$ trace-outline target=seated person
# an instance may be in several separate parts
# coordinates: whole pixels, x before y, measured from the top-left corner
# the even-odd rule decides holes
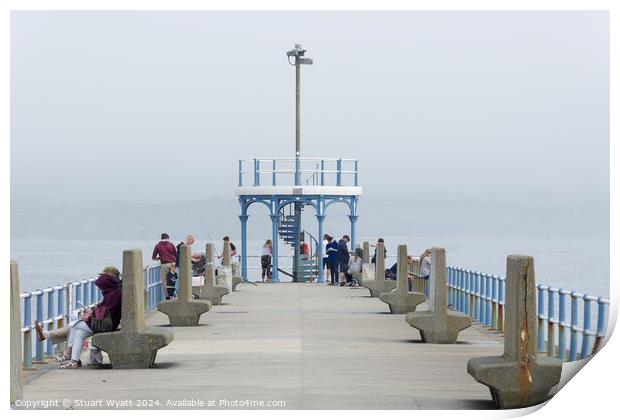
[[[121,320],[121,305],[122,293],[119,269],[112,267],[106,267],[94,283],[102,292],[103,300],[97,304],[93,310],[86,310],[79,319],[70,322],[67,327],[49,331],[44,330],[37,319],[34,324],[38,341],[49,339],[55,344],[66,340],[67,345],[65,351],[55,358],[59,363],[58,367],[62,369],[73,369],[82,367],[80,358],[83,341],[94,334],[95,323],[99,324],[99,319],[95,319],[94,311],[99,308],[105,321],[111,321],[109,331],[116,330]],[[109,320],[107,316],[109,312]]]
[[[192,286],[202,286],[204,282],[204,278],[206,267],[206,254],[197,252],[192,255],[191,259],[192,273]]]
[[[197,252],[192,255],[191,259],[192,271],[192,276],[203,276],[206,268],[206,254]]]

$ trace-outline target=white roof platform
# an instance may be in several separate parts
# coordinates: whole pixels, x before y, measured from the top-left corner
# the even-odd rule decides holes
[[[322,195],[327,196],[362,196],[362,187],[358,186],[308,186],[262,185],[259,186],[245,186],[236,188],[235,193],[238,196],[270,196],[274,195],[281,196],[301,196],[305,195],[312,196]]]

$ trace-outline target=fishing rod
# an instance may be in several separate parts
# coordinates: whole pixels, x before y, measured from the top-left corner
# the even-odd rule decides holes
[[[194,209],[194,211],[198,217],[208,238],[211,243],[213,243],[213,240],[206,226],[206,225],[199,212]]]

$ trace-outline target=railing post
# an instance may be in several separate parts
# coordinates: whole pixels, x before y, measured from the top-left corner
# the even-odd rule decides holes
[[[481,280],[480,273],[481,272],[478,271],[474,272],[474,297],[476,301],[474,309],[474,319],[478,322],[480,322],[480,286]]]
[[[342,184],[342,159],[338,159],[337,162],[337,186],[341,186]]]
[[[239,160],[238,164],[239,166],[238,181],[238,185],[239,187],[243,186],[242,165],[242,160]]]
[[[498,313],[497,309],[498,303],[498,285],[499,281],[497,276],[492,276],[491,279],[492,283],[491,304],[491,327],[496,330],[498,329],[498,318],[497,320]]]
[[[49,321],[47,325],[47,330],[50,331],[54,329],[54,322],[55,324],[54,317],[55,317],[54,312],[54,297],[55,289],[51,287],[51,290],[47,294],[48,299],[47,300],[47,317]],[[50,340],[46,340],[46,356],[50,357],[53,356],[53,346]]]
[[[486,274],[481,272],[480,277],[480,311],[479,315],[481,324],[486,325]]]
[[[593,355],[599,350],[606,333],[606,318],[607,320],[606,311],[607,306],[606,300],[602,298],[598,298],[597,303],[597,330],[592,352]]]
[[[298,186],[301,184],[300,164],[300,157],[299,152],[296,153],[295,166],[295,185]]]
[[[24,333],[23,348],[23,369],[32,369],[32,332],[31,327],[32,323],[31,314],[31,298],[32,296],[29,292],[24,299],[24,314],[23,327],[27,329]]]
[[[538,322],[537,335],[537,350],[540,354],[545,351],[545,339],[544,316],[544,293],[545,287],[540,284],[536,285],[537,297],[537,318]]]
[[[475,316],[475,272],[471,271],[470,270],[468,288],[468,292],[469,296],[468,297],[469,301],[468,303],[469,309],[468,314],[473,320]]]
[[[576,360],[578,340],[576,328],[577,328],[579,318],[578,317],[578,307],[577,292],[573,290],[570,295],[571,299],[571,312],[570,335],[570,342],[569,361],[574,361]]]
[[[453,268],[450,266],[447,267],[447,271],[448,301],[449,307],[453,309],[454,308],[453,299]],[[411,272],[413,272],[413,269],[414,265],[412,260],[411,267]],[[415,287],[412,287],[411,291],[416,292]]]
[[[56,325],[58,329],[64,328],[66,324],[68,319],[66,315],[67,311],[66,312],[65,299],[65,287],[61,285],[58,289],[56,314],[59,318]],[[58,343],[55,350],[58,352],[64,351],[65,347],[65,343]]]
[[[44,321],[43,310],[43,291],[39,289],[36,296],[36,313],[35,313],[37,320]],[[35,349],[36,351],[35,356],[35,360],[38,364],[43,362],[43,342],[39,341],[40,340],[35,340]]]
[[[272,162],[272,184],[274,187],[277,183],[276,172],[276,159],[273,159]]]
[[[588,355],[590,344],[591,315],[591,300],[596,299],[593,297],[585,294],[584,299],[584,321],[582,337],[582,346],[580,359],[585,359]]]
[[[548,292],[547,315],[547,355],[551,357],[555,356],[556,347],[555,338],[555,325],[556,321],[555,314],[555,293],[559,290],[554,288],[549,287],[547,290]]]
[[[359,175],[358,168],[358,160],[355,160],[355,171],[354,184],[356,187],[359,186],[358,179],[358,173]]]
[[[144,300],[145,308],[146,310],[150,309],[150,287],[147,270],[148,269],[144,268],[142,269],[143,273],[143,277],[142,275],[143,280]]]
[[[323,186],[325,185],[325,161],[323,160],[321,160],[320,169],[321,170],[320,177],[320,185]]]
[[[558,342],[559,352],[558,357],[562,360],[566,360],[566,334],[565,330],[566,326],[566,295],[571,293],[563,289],[559,289],[558,293],[559,305],[558,333]]]
[[[504,330],[504,308],[505,298],[504,294],[505,288],[505,279],[498,275],[498,331],[503,334]]]
[[[492,275],[486,275],[486,305],[485,303],[486,310],[486,316],[485,314],[486,321],[486,325],[491,328],[492,322],[491,316],[492,310]]]
[[[470,270],[467,270],[462,273],[460,280],[459,291],[459,300],[460,312],[465,313],[467,312],[466,299],[466,286]]]
[[[254,186],[259,186],[260,184],[260,171],[259,173],[260,167],[260,162],[258,159],[254,159]]]

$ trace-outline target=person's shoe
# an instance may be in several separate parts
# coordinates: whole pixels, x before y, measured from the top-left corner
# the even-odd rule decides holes
[[[66,361],[59,364],[58,367],[60,369],[74,369],[81,368],[82,364],[80,360],[76,361],[72,359],[70,359]]]
[[[35,320],[34,323],[36,333],[38,341],[43,341],[47,338],[44,335],[42,325],[37,321],[39,320]]]
[[[340,287],[344,287],[345,285],[344,281],[343,283],[342,281],[339,285]]]

